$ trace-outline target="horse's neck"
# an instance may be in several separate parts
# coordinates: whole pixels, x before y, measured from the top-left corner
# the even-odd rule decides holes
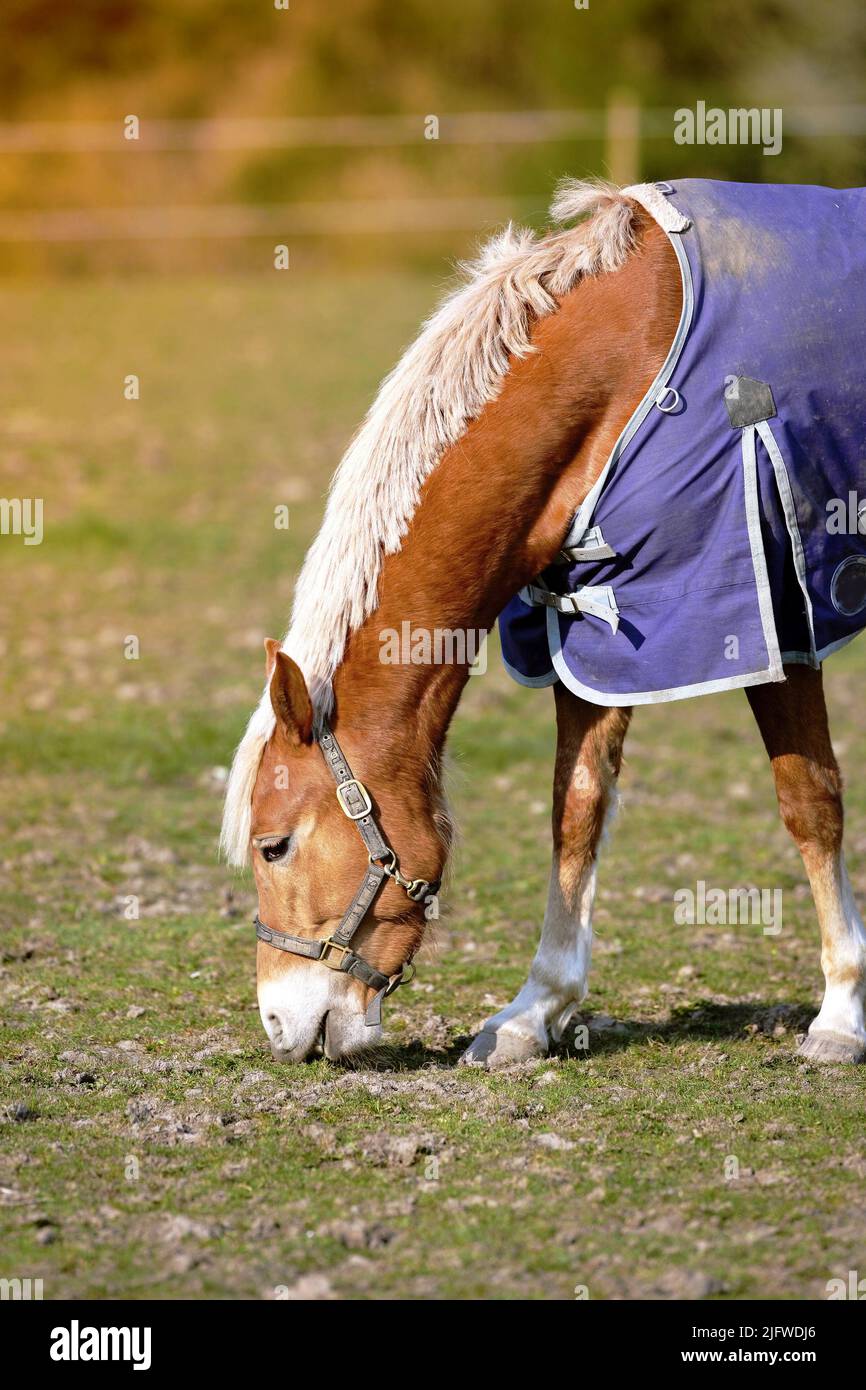
[[[348,642],[345,659],[334,680],[339,721],[379,739],[399,757],[427,760],[438,753],[467,676],[467,663],[391,662],[395,634],[427,635],[435,653],[435,635],[448,630],[469,634],[489,628],[512,595],[554,559],[572,517],[600,471],[625,423],[659,370],[674,335],[681,307],[679,273],[668,241],[657,229],[646,236],[642,255],[633,257],[620,272],[586,281],[564,300],[559,310],[536,325],[533,354],[512,364],[500,393],[441,460],[426,483],[401,550],[385,560],[380,578],[378,608]]]

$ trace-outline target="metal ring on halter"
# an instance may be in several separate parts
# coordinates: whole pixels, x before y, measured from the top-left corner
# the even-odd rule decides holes
[[[407,961],[398,973],[390,977],[388,987],[385,991],[386,996],[394,991],[399,985],[411,982],[415,978],[417,971],[413,962]]]
[[[368,854],[368,860],[370,864],[379,864],[384,870],[386,874],[391,875],[393,870],[397,863],[397,859],[395,851],[389,847],[386,854],[375,856],[372,853]]]
[[[440,882],[406,878],[400,870],[396,852],[386,841],[376,819],[370,795],[364,785],[355,777],[332,732],[324,721],[319,743],[328,766],[337,782],[336,795],[342,810],[355,823],[368,850],[369,869],[335,932],[325,941],[273,931],[256,916],[255,922],[257,939],[280,950],[319,962],[331,969],[352,976],[376,992],[365,1014],[366,1025],[380,1025],[382,999],[414,977],[415,967],[407,960],[396,974],[386,976],[351,948],[350,942],[370,911],[386,876],[392,878],[414,902],[420,903],[439,890]],[[353,811],[347,796],[349,792],[360,805]]]
[[[681,404],[681,397],[678,391],[669,385],[660,390],[655,399],[654,403],[658,409],[664,413],[672,413]],[[674,398],[667,404],[662,404],[668,396]]]
[[[670,194],[674,192],[673,185],[666,181],[655,182],[655,186],[662,194]]]
[[[429,881],[422,879],[407,879],[400,870],[395,852],[389,847],[386,854],[375,856],[369,853],[368,857],[369,863],[379,865],[387,876],[391,877],[407,894],[414,902],[422,902],[429,893],[434,894],[438,892],[440,885],[439,881]]]

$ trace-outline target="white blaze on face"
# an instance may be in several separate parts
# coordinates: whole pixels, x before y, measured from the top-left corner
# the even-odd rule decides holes
[[[298,960],[279,976],[262,981],[257,988],[260,1015],[275,1058],[282,1061],[299,1061],[308,1056],[325,1025],[325,1054],[331,1061],[364,1047],[372,1046],[381,1040],[382,1028],[365,1025],[365,993],[356,982],[318,962]]]

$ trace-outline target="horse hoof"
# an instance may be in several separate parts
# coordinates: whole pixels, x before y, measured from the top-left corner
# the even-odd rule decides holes
[[[460,1058],[460,1064],[493,1069],[545,1055],[547,1048],[538,1038],[528,1033],[502,1030],[496,1031],[483,1028]]]
[[[866,1063],[866,1045],[854,1038],[828,1031],[819,1031],[814,1033],[807,1033],[799,1045],[798,1054],[812,1061],[823,1063]]]

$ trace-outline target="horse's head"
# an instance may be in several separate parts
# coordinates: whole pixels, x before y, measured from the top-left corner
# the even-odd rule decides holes
[[[429,770],[397,755],[372,734],[340,728],[340,751],[357,782],[345,792],[339,785],[338,771],[315,736],[313,705],[300,668],[269,639],[270,696],[277,725],[264,750],[251,800],[251,850],[259,902],[257,981],[260,1014],[277,1060],[304,1060],[320,1043],[328,1059],[336,1059],[379,1040],[376,995],[395,986],[419,945],[429,910],[430,890],[434,892],[445,858],[442,807]],[[339,927],[366,878],[371,901],[351,939],[350,956],[339,946],[321,947]],[[392,853],[372,860],[370,842],[380,828]],[[423,874],[413,895],[403,873]],[[379,863],[392,870],[373,884]],[[361,816],[368,789],[371,817]],[[283,948],[270,943],[268,935],[276,934]]]

